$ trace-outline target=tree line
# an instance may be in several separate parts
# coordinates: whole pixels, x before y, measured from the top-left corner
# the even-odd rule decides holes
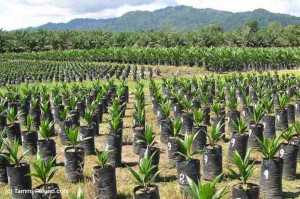
[[[184,47],[218,47],[222,46],[239,47],[296,47],[300,46],[300,25],[293,25],[283,26],[278,22],[272,22],[266,27],[260,27],[256,20],[250,20],[243,26],[234,30],[225,32],[221,26],[217,25],[209,25],[197,30],[183,32],[171,31],[148,31],[126,32],[111,32],[96,30],[72,30],[64,31],[38,30],[34,31],[26,30],[6,31],[0,30],[0,53],[11,52],[19,52],[42,51],[56,50],[79,49],[91,49],[115,47],[122,48],[126,47],[151,48],[158,48],[162,47],[166,48],[179,46]]]

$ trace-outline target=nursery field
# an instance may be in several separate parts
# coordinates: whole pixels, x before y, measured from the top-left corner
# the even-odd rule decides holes
[[[231,72],[224,70],[222,74],[206,70],[201,67],[150,65],[142,65],[102,62],[80,62],[15,60],[1,62],[2,73],[0,75],[0,128],[2,132],[0,144],[1,154],[7,154],[0,157],[0,198],[12,198],[10,189],[34,189],[38,187],[47,190],[61,190],[62,194],[34,194],[34,198],[72,198],[69,193],[77,194],[78,190],[82,189],[84,197],[72,197],[77,199],[88,198],[151,198],[172,199],[188,198],[181,190],[188,189],[190,180],[204,184],[209,186],[200,198],[300,198],[300,153],[297,148],[300,144],[300,74],[297,69],[290,70],[250,72]],[[129,168],[138,171],[148,161],[157,166],[161,171],[154,181],[150,181],[157,168],[150,170],[150,175],[137,185],[137,178]],[[51,179],[39,174],[39,166],[45,168],[49,166],[48,177],[53,169],[58,169]],[[245,170],[243,175],[238,172],[238,158],[235,150],[244,161]],[[16,198],[32,198],[31,193],[14,193]],[[36,175],[28,176],[28,170],[19,168],[28,167],[31,162],[30,171]],[[211,182],[222,175],[215,188]],[[144,157],[145,151],[154,155],[149,158]],[[53,168],[49,163],[57,155]],[[22,140],[22,144],[17,151],[18,140]],[[20,156],[29,149],[25,156]],[[248,183],[262,186],[255,186]]]

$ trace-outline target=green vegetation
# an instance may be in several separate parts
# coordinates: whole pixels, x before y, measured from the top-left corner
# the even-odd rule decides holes
[[[197,183],[193,182],[188,176],[187,179],[189,186],[190,187],[186,189],[187,191],[193,199],[219,199],[223,197],[226,193],[226,187],[223,188],[218,191],[216,190],[216,186],[217,184],[220,180],[223,174],[220,174],[219,176],[215,178],[212,182],[208,182],[202,183],[200,181],[196,184]]]
[[[23,31],[19,30],[10,32],[0,31],[0,52],[13,52],[36,51],[75,49],[84,49],[107,48],[112,46],[122,48],[127,46],[144,47],[166,47],[185,46],[189,47],[198,46],[248,46],[252,47],[290,46],[299,46],[300,42],[299,34],[299,29],[300,19],[291,15],[276,14],[260,9],[249,12],[234,13],[214,10],[210,9],[196,9],[191,7],[181,6],[171,7],[153,12],[130,12],[119,18],[103,20],[87,19],[76,19],[66,24],[54,24],[50,23],[40,27],[44,30],[32,31]],[[70,30],[68,31],[48,31],[44,29],[55,30]],[[80,29],[83,31],[69,31]],[[100,29],[104,31],[95,31],[95,29]],[[121,33],[114,33],[116,31]]]
[[[260,145],[262,154],[263,154],[264,158],[269,159],[273,159],[279,150],[282,143],[280,140],[281,140],[282,136],[283,133],[280,134],[273,138],[269,138],[264,135],[263,138],[263,140],[257,139]]]
[[[261,70],[274,69],[272,70],[285,69],[289,69],[296,66],[300,63],[299,52],[299,48],[278,48],[274,47],[270,48],[258,48],[236,47],[213,47],[209,48],[201,47],[194,47],[188,48],[184,47],[164,48],[135,48],[128,47],[124,48],[111,48],[87,50],[52,51],[49,52],[19,53],[0,54],[0,59],[9,59],[48,60],[71,61],[101,61],[105,62],[112,61],[121,63],[162,64],[179,66],[180,65],[184,65],[195,66],[193,65],[203,66],[208,70],[213,70],[218,72],[223,71]],[[15,65],[15,62],[4,62],[3,67],[5,71],[12,73],[9,69]],[[34,66],[38,71],[45,67],[45,71],[49,71],[49,64],[34,64]],[[67,64],[66,70],[70,70],[73,68],[82,68],[77,65]],[[24,68],[29,63],[21,61],[20,64],[20,69]],[[94,71],[96,70],[94,66],[89,65],[84,70],[88,71],[89,68]]]
[[[129,167],[127,167],[135,179],[138,185],[142,187],[144,189],[148,189],[150,185],[151,185],[155,182],[155,178],[157,177],[160,172],[160,171],[157,172],[153,175],[151,175],[151,172],[158,166],[153,166],[152,164],[152,160],[156,152],[154,152],[149,158],[148,155],[148,150],[146,150],[146,152],[140,163],[138,167],[138,171],[137,172],[131,168]]]
[[[46,184],[50,182],[50,181],[58,171],[59,167],[53,168],[52,167],[56,159],[56,157],[50,157],[49,161],[45,161],[41,158],[37,158],[37,160],[36,162],[32,162],[30,163],[33,168],[35,172],[36,173],[32,173],[28,174],[28,175],[33,177],[42,183],[43,186],[46,187]]]
[[[245,185],[250,177],[251,177],[255,168],[254,166],[255,162],[256,161],[251,160],[250,156],[251,150],[252,149],[248,149],[244,159],[243,159],[237,151],[234,151],[233,154],[232,162],[235,164],[238,169],[238,172],[237,172],[231,168],[228,168],[228,169],[233,177],[234,179],[238,179],[241,183]]]

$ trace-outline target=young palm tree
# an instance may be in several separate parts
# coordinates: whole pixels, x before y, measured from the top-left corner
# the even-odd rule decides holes
[[[228,168],[233,178],[238,180],[241,182],[240,183],[233,186],[233,197],[242,197],[243,194],[245,194],[249,193],[252,199],[259,199],[259,186],[255,184],[249,183],[248,184],[248,180],[252,175],[255,168],[254,166],[255,162],[250,157],[251,149],[248,149],[244,158],[242,158],[240,154],[236,151],[233,153],[233,157],[231,158],[231,162],[233,162],[237,168],[238,170],[236,171],[232,168]]]
[[[282,197],[282,177],[283,159],[279,158],[276,157],[277,152],[279,151],[282,143],[281,144],[282,133],[271,139],[265,136],[264,135],[262,140],[261,141],[258,137],[257,139],[259,144],[260,144],[261,150],[263,157],[261,163],[260,186],[261,192],[264,197]]]
[[[96,165],[93,169],[93,176],[95,187],[96,192],[99,198],[100,197],[113,198],[117,198],[117,194],[116,177],[115,168],[110,165],[109,164],[108,160],[108,156],[110,152],[107,147],[101,152],[96,149],[97,163],[97,167]]]
[[[242,158],[244,158],[245,157],[247,149],[247,145],[249,136],[250,135],[246,134],[247,128],[248,128],[247,121],[245,121],[241,118],[240,117],[237,121],[237,123],[233,123],[234,128],[234,132],[232,133],[230,142],[229,146],[228,155],[231,159],[234,151],[240,152],[239,153]]]
[[[252,123],[249,127],[249,132],[248,147],[258,149],[260,148],[259,142],[258,144],[256,137],[259,139],[262,139],[263,133],[263,129],[264,127],[262,123],[262,119],[265,113],[263,106],[264,105],[260,103],[256,105],[256,107],[252,110],[254,111],[250,111],[250,116],[249,118]]]
[[[216,190],[216,186],[217,184],[220,180],[223,174],[221,174],[215,178],[212,182],[209,182],[201,183],[199,179],[197,183],[188,177],[187,176],[187,180],[189,187],[190,188],[186,188],[186,190],[190,196],[194,199],[221,199],[226,193],[226,187],[223,188],[218,191]]]
[[[138,166],[138,171],[134,171],[131,167],[127,167],[135,179],[137,183],[138,186],[134,188],[134,197],[137,198],[142,197],[143,194],[145,196],[143,197],[148,197],[152,195],[154,199],[159,199],[159,192],[158,188],[154,183],[157,176],[159,175],[160,171],[158,171],[153,175],[151,175],[152,171],[157,167],[151,164],[153,163],[152,158],[154,157],[155,153],[151,156],[149,157],[147,153],[146,153]]]
[[[51,157],[53,157],[52,158],[56,156],[56,144],[54,140],[50,138],[52,133],[51,133],[54,123],[48,119],[45,121],[41,122],[40,127],[38,132],[43,139],[39,140],[38,141],[38,154],[43,160],[48,161],[49,161]],[[53,163],[56,164],[55,159]]]
[[[30,173],[27,175],[34,177],[38,182],[39,180],[42,184],[41,185],[34,188],[35,192],[32,196],[38,197],[59,198],[61,197],[58,184],[54,183],[49,183],[54,176],[57,172],[59,168],[53,168],[52,166],[56,160],[56,157],[51,157],[47,162],[40,158],[37,159],[37,162],[32,162],[30,163],[33,168],[35,172],[34,173]]]
[[[23,161],[24,158],[26,154],[26,151],[23,155],[19,155],[22,153],[19,153],[20,145],[19,141],[15,139],[13,142],[11,142],[5,141],[4,143],[5,149],[6,149],[8,153],[1,153],[0,155],[6,159],[10,164],[11,165],[6,166],[8,179],[12,179],[12,178],[16,179],[15,183],[11,183],[9,184],[10,186],[12,197],[19,198],[28,198],[32,197],[31,194],[32,184],[31,177],[26,174],[30,174],[30,166],[27,162]],[[20,190],[27,190],[27,192],[23,194]]]
[[[207,133],[207,138],[208,144],[205,149],[205,151],[203,157],[203,179],[208,180],[212,181],[213,180],[222,173],[222,164],[223,166],[222,159],[222,147],[218,143],[222,138],[223,133],[221,131],[222,126],[219,122],[216,126],[212,125],[211,129],[212,130]]]

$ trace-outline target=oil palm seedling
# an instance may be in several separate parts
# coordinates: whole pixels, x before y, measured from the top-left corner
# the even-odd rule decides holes
[[[285,108],[287,112],[288,125],[289,124],[293,124],[295,121],[295,106],[291,95],[286,94],[287,98],[286,96],[287,100],[287,104]]]
[[[284,130],[288,128],[288,117],[286,107],[289,102],[288,96],[287,95],[283,93],[278,95],[278,102],[277,106],[275,110],[275,118],[276,116],[275,124],[276,130]]]
[[[78,107],[76,107],[78,99],[77,97],[71,97],[71,95],[68,99],[68,106],[70,121],[72,125],[73,128],[75,128],[79,126],[80,126],[80,114],[78,110],[76,108]]]
[[[194,180],[196,180],[200,178],[200,162],[199,160],[194,158],[195,155],[200,153],[201,150],[200,150],[193,152],[192,147],[194,141],[197,136],[198,133],[194,134],[190,134],[186,131],[184,138],[182,139],[178,137],[176,138],[178,142],[180,150],[175,152],[177,154],[184,158],[183,159],[182,161],[178,161],[176,166],[177,166],[178,177],[179,181],[179,185],[184,186],[188,186],[187,179],[185,178],[189,177],[193,179]]]
[[[68,128],[66,129],[66,133],[68,137],[68,147],[66,147],[64,151],[65,159],[65,176],[66,180],[75,183],[82,181],[84,177],[83,175],[84,165],[84,149],[80,146],[81,140],[79,140],[79,127],[75,128],[76,129]]]
[[[180,150],[179,145],[177,138],[181,136],[180,134],[182,125],[181,121],[177,119],[173,119],[171,123],[171,126],[168,126],[171,132],[171,136],[168,137],[168,144],[167,142],[168,150],[168,155],[170,163],[174,164],[175,162],[180,161],[182,160],[182,156],[181,156],[175,152],[181,151]]]
[[[55,157],[56,155],[56,144],[54,140],[52,139],[51,138],[51,128],[52,130],[53,126],[55,124],[48,119],[46,121],[42,121],[38,132],[40,136],[43,139],[39,139],[37,143],[38,151],[38,156],[40,157],[47,162],[48,161],[49,161],[51,157]],[[56,164],[55,160],[54,162],[53,161],[54,165]]]
[[[26,131],[22,132],[23,152],[27,151],[27,154],[30,155],[35,155],[37,152],[37,146],[38,136],[37,132],[33,129],[32,128],[32,124],[33,118],[31,115],[27,115],[26,119],[23,123],[26,129]]]
[[[118,104],[119,112],[121,113],[122,119],[125,115],[126,107],[126,102],[125,89],[122,87],[118,87],[117,91],[117,95],[115,100],[114,103]]]
[[[135,102],[139,100],[144,101],[145,99],[143,88],[143,85],[142,87],[143,83],[142,85],[138,84],[137,83],[135,94]]]
[[[103,120],[104,108],[106,100],[105,96],[104,96],[106,92],[106,91],[102,86],[100,90],[98,93],[97,93],[95,101],[95,106],[96,104],[95,110],[98,114],[99,118],[99,123],[102,123]]]
[[[199,96],[199,91],[197,90],[193,90],[195,91],[191,91],[191,96],[192,94],[191,100],[193,104],[193,108],[200,109],[201,107],[201,98]]]
[[[203,111],[203,124],[206,125],[210,125],[210,113],[211,109],[210,105],[211,103],[210,99],[213,99],[210,97],[212,96],[208,94],[208,91],[207,93],[203,92],[201,92],[200,95],[201,95],[200,100],[201,98],[200,102],[202,106],[201,108]]]
[[[295,136],[294,126],[291,126],[282,133],[282,136],[285,141],[281,146],[281,147],[279,151],[279,157],[283,159],[283,178],[285,178],[291,180],[296,179],[297,157],[299,149],[299,148],[295,143],[294,139],[293,139]]]
[[[177,90],[175,89],[171,91],[173,96],[174,96],[173,105],[173,109],[175,118],[180,119],[181,117],[182,112],[183,114],[183,108],[180,102],[183,100],[183,95],[182,90],[178,89],[180,90]]]
[[[7,126],[7,136],[9,141],[12,142],[16,139],[21,142],[19,143],[22,144],[21,136],[21,132],[20,123],[19,124],[18,120],[19,112],[18,114],[15,108],[15,107],[11,107],[13,108],[8,108],[6,111],[6,117],[8,125]]]
[[[153,90],[153,98],[152,102],[153,106],[153,113],[156,114],[158,110],[160,101],[162,97],[161,91],[159,90]],[[156,88],[159,89],[161,88]]]
[[[253,122],[249,119],[250,113],[251,112],[253,112],[254,107],[251,99],[249,95],[247,95],[246,97],[245,95],[245,100],[241,114],[241,116],[244,120],[248,120],[247,125],[248,123],[248,125],[252,123]]]
[[[149,198],[158,199],[160,198],[158,186],[154,184],[156,177],[159,175],[160,171],[158,171],[153,175],[151,175],[152,171],[157,167],[151,164],[153,163],[152,158],[154,157],[155,153],[151,156],[149,157],[147,153],[145,155],[138,166],[138,171],[136,171],[129,167],[127,167],[135,179],[138,185],[134,188],[133,193],[135,199],[140,199]]]
[[[237,123],[233,123],[234,128],[234,132],[232,133],[229,145],[228,155],[231,159],[234,152],[235,151],[237,151],[242,158],[242,159],[244,158],[246,154],[248,141],[249,136],[250,135],[246,134],[247,128],[248,128],[247,121],[245,121],[241,118],[240,117],[237,121]]]
[[[96,151],[97,161],[97,166],[93,166],[93,179],[95,186],[95,190],[97,194],[97,198],[101,199],[108,198],[116,199],[117,197],[116,175],[115,168],[108,164],[108,156],[110,152],[107,146],[101,153],[98,149],[94,150]]]
[[[48,102],[42,103],[40,103],[41,114],[40,119],[42,121],[44,121],[48,119],[52,122],[53,120],[54,122],[53,116],[51,110],[51,106],[49,100]],[[51,136],[54,136],[55,135],[55,131],[54,126],[53,124],[51,131]]]
[[[62,97],[61,95],[57,95],[53,97],[53,107],[54,115],[53,113],[54,119],[54,121],[58,123],[60,119],[60,111],[63,110],[64,106],[62,104]]]
[[[8,108],[15,108],[16,112],[18,112],[18,105],[17,101],[19,100],[20,96],[18,93],[18,88],[16,87],[12,87],[11,86],[12,90],[8,89],[8,91],[6,95],[7,97],[8,104]]]
[[[276,130],[275,127],[275,117],[274,113],[273,98],[269,99],[267,98],[263,98],[262,101],[262,106],[263,104],[265,114],[262,119],[263,123],[264,130],[264,134],[270,138],[274,137],[275,135]]]
[[[124,108],[123,108],[125,104],[126,103],[122,104],[119,104],[118,100],[116,99],[115,98],[112,102],[112,104],[109,110],[109,115],[110,113],[111,118],[117,117],[119,116],[121,120],[124,116],[123,114],[124,112]]]
[[[39,129],[40,121],[41,112],[40,107],[40,102],[39,104],[40,100],[38,95],[37,97],[37,93],[36,95],[33,95],[31,100],[29,114],[30,115],[34,118],[33,123],[32,125],[35,130],[38,130]]]
[[[91,155],[95,154],[95,143],[94,138],[95,132],[94,128],[93,115],[93,110],[90,105],[90,108],[88,108],[82,113],[82,117],[85,123],[85,124],[80,127],[80,129],[79,136],[80,140],[85,140],[81,142],[81,145],[85,152],[85,155]],[[89,138],[90,139],[85,139],[85,138]]]
[[[53,120],[53,116],[51,110],[51,106],[49,101],[45,102],[41,102],[40,104],[41,114],[41,121],[46,121],[44,120],[49,119],[51,121]]]
[[[53,98],[58,95],[59,95],[60,92],[62,88],[60,84],[59,83],[55,83],[52,88],[51,91],[52,98]]]
[[[170,132],[167,127],[168,126],[171,124],[170,116],[171,110],[171,103],[167,101],[159,104],[160,107],[158,113],[159,113],[157,122],[160,126],[161,133],[160,138],[163,143],[167,143],[168,137],[170,136]]]
[[[193,147],[192,145],[193,151],[195,151],[205,148],[206,144],[206,140],[207,126],[204,125],[204,119],[205,115],[204,110],[200,109],[194,109],[193,114],[193,124],[192,133],[197,133],[197,135],[193,143]]]
[[[32,198],[31,194],[32,184],[31,177],[26,174],[30,174],[30,166],[27,162],[23,161],[24,157],[26,153],[22,155],[19,156],[19,152],[20,146],[19,141],[15,138],[13,142],[11,142],[5,141],[4,144],[5,148],[8,153],[1,153],[0,155],[6,159],[10,164],[6,167],[7,171],[7,177],[8,175],[10,189],[12,190],[11,194],[12,198],[19,198],[30,199]],[[26,192],[24,191],[19,191],[22,190],[27,190]]]
[[[234,90],[233,93],[230,94],[233,95],[228,101],[227,103],[228,111],[227,115],[228,117],[228,129],[230,133],[233,133],[235,129],[234,128],[234,124],[237,124],[238,120],[240,116],[240,114],[237,110],[237,98],[234,96],[235,92]]]
[[[88,107],[91,103],[92,103],[93,99],[92,87],[90,86],[88,86],[85,88],[86,92],[84,98],[85,96],[85,102]],[[82,101],[81,100],[79,97],[76,104],[77,108],[78,106],[78,102]],[[78,97],[78,96],[79,95],[75,96]]]
[[[225,113],[225,110],[222,103],[213,103],[211,107],[211,109],[214,114],[216,118],[220,118],[224,117]]]
[[[153,127],[148,125],[146,125],[144,133],[139,135],[140,140],[137,141],[141,143],[142,143],[139,153],[139,163],[143,158],[146,153],[149,157],[153,155],[155,152],[155,154],[152,159],[152,165],[156,166],[156,168],[150,173],[153,175],[158,171],[158,167],[160,158],[160,152],[159,148],[155,146],[158,143],[155,141],[155,137],[156,137],[153,131]]]
[[[215,96],[215,100],[217,103],[224,104],[225,100],[225,94],[224,90],[219,90],[218,88],[218,91]]]
[[[209,182],[201,183],[199,179],[197,182],[194,181],[188,177],[187,176],[187,181],[189,186],[186,188],[186,192],[194,199],[210,199],[212,198],[217,199],[221,199],[226,193],[226,187],[223,188],[218,191],[217,191],[216,187],[217,183],[221,180],[223,174],[221,174],[215,178],[212,182]]]
[[[145,128],[145,119],[146,121],[145,109],[143,105],[142,106],[140,101],[139,103],[140,99],[139,101],[136,101],[135,106],[135,110],[136,112],[134,116],[134,120],[133,135],[133,150],[135,154],[138,154],[140,149],[142,145],[142,143],[138,142],[139,138],[141,134],[144,134]]]
[[[91,125],[92,123],[92,127],[94,130],[94,136],[99,136],[100,134],[100,130],[99,126],[100,124],[99,115],[99,111],[96,110],[97,106],[97,105],[96,101],[93,101],[90,105],[88,109],[89,109],[92,115],[92,120]]]
[[[115,110],[115,113],[111,113],[112,115],[112,117],[110,121],[109,122],[109,133],[106,138],[106,142],[108,146],[109,151],[111,151],[109,154],[109,164],[110,164],[115,167],[121,166],[122,164],[121,158],[122,150],[122,129],[123,123],[121,117],[118,113],[118,110]]]
[[[276,157],[277,152],[280,150],[282,144],[281,142],[282,132],[275,137],[273,138],[269,138],[264,135],[262,139],[257,138],[257,140],[261,148],[261,150],[263,157],[261,161],[260,185],[260,187],[261,195],[266,198],[282,198],[282,179],[283,165],[283,161],[280,157]]]
[[[222,126],[222,130],[221,128],[222,133],[224,133],[223,138],[225,138],[225,108],[224,108],[222,103],[214,103],[211,105],[211,109],[214,114],[214,117],[211,118],[211,123],[215,125],[216,126],[219,122]]]
[[[204,150],[205,150],[203,157],[203,179],[212,181],[214,179],[219,175],[222,173],[222,146],[217,143],[222,139],[223,134],[221,131],[222,125],[223,124],[219,123],[216,125],[213,124],[211,127],[211,130],[207,132],[207,145]]]
[[[171,109],[171,103],[167,101],[167,98],[162,98],[161,103],[160,101],[159,106],[157,114],[157,123],[160,124],[161,124],[161,121],[164,120],[168,119],[170,117]]]
[[[30,102],[30,97],[28,92],[25,94],[23,94],[21,93],[18,105],[18,110],[22,113],[19,115],[19,119],[20,123],[23,123],[26,119],[27,115],[29,114]],[[1,113],[1,109],[0,111]]]
[[[133,122],[133,126],[134,126],[138,125],[143,126],[145,125],[145,121],[140,119],[143,119],[140,114],[140,118],[136,118],[138,117],[138,113],[143,114],[145,111],[146,103],[145,105],[145,100],[137,98],[134,103],[134,108],[135,112],[133,116],[134,121]],[[137,121],[139,119],[142,121]]]
[[[59,124],[59,130],[58,134],[60,141],[62,145],[67,145],[69,140],[67,135],[66,133],[66,129],[69,127],[71,127],[71,121],[69,119],[68,111],[68,107],[64,107],[61,111],[60,109]]]
[[[27,174],[27,175],[34,178],[42,184],[34,188],[33,198],[55,198],[60,199],[61,195],[59,187],[57,183],[50,183],[50,182],[58,171],[59,167],[54,168],[51,166],[55,163],[56,157],[52,157],[48,160],[50,161],[45,161],[41,158],[38,157],[36,162],[32,162],[30,163],[35,172]]]
[[[234,151],[232,155],[231,160],[237,168],[237,171],[230,167],[228,169],[233,178],[239,180],[239,183],[234,185],[232,189],[232,197],[235,198],[249,198],[258,199],[259,197],[259,186],[255,184],[251,183],[248,183],[249,178],[253,175],[255,161],[251,160],[250,153],[251,155],[251,149],[249,148],[246,153],[243,159],[239,152],[235,151]]]
[[[183,113],[181,115],[182,129],[181,127],[182,132],[190,132],[192,131],[193,123],[193,117],[192,106],[193,106],[192,102],[185,99],[182,99],[180,102],[180,103],[183,108]]]
[[[262,139],[263,135],[263,130],[262,119],[265,113],[263,106],[260,102],[259,104],[256,105],[256,106],[250,114],[249,118],[252,122],[249,127],[249,132],[248,147],[255,149],[259,149],[260,147],[259,142],[258,144],[257,138],[260,139]]]

